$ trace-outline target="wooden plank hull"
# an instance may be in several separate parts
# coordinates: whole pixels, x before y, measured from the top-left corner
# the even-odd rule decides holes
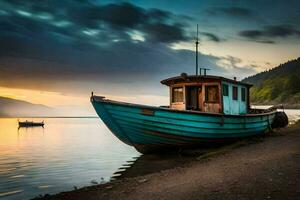
[[[146,106],[142,105],[124,103],[102,99],[94,96],[90,99],[98,115],[115,136],[125,143],[133,146],[139,151],[143,153],[151,152],[152,150],[164,148],[178,148],[198,145],[201,144],[222,142],[262,134],[269,130],[276,112],[271,112],[263,114],[235,115],[227,115],[211,113],[205,113],[190,111],[181,111],[167,108]]]

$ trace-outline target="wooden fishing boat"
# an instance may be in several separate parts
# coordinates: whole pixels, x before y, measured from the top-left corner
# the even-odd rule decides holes
[[[135,147],[140,153],[150,153],[159,150],[165,150],[173,148],[183,148],[208,144],[222,143],[265,133],[276,127],[285,127],[288,123],[288,119],[284,112],[278,112],[276,107],[264,110],[255,109],[251,109],[250,104],[250,95],[249,90],[252,85],[232,79],[228,79],[223,77],[207,75],[205,68],[198,68],[198,52],[196,52],[196,75],[188,75],[184,72],[179,76],[166,79],[160,82],[170,88],[170,102],[169,106],[158,107],[134,104],[110,100],[100,96],[95,96],[92,92],[91,100],[92,104],[98,115],[115,136],[125,143]],[[198,44],[198,39],[196,42],[196,51]]]
[[[288,122],[285,114],[281,112],[277,112],[277,106],[267,110],[251,109],[249,101],[249,89],[251,85],[238,81],[216,76],[200,75],[189,76],[183,73],[181,76],[170,78],[160,82],[170,87],[170,106],[158,107],[134,104],[110,100],[104,97],[92,95],[91,100],[93,106],[99,116],[115,136],[125,143],[133,146],[139,151],[143,153],[147,153],[163,149],[176,148],[184,148],[203,144],[225,142],[256,135],[265,133],[269,131],[274,127],[279,127],[286,126]]]
[[[44,121],[40,122],[26,121],[28,120],[24,121],[18,121],[19,127],[31,127],[40,126],[44,126]]]

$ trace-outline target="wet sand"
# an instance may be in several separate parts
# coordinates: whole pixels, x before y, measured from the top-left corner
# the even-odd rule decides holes
[[[277,130],[271,135],[247,140],[211,151],[205,154],[201,151],[189,151],[183,152],[179,155],[143,156],[136,161],[133,166],[123,173],[122,178],[103,185],[93,186],[42,198],[54,200],[69,200],[86,199],[84,200],[105,199],[172,199],[172,200],[181,199],[187,200],[192,199],[300,199],[300,123],[284,129]]]

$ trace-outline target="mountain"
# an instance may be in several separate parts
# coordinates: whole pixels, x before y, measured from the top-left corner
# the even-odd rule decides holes
[[[298,59],[292,60],[266,71],[257,74],[246,78],[242,81],[247,83],[254,84],[250,91],[251,99],[252,103],[257,104],[276,104],[295,105],[296,107],[300,106],[300,56]]]
[[[43,105],[37,104],[33,104],[25,101],[8,98],[4,97],[0,97],[0,116],[3,117],[29,117],[46,116],[53,115],[54,113],[53,109],[49,107]]]

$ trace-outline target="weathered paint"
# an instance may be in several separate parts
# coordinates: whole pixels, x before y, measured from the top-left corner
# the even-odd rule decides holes
[[[204,92],[202,93],[203,103],[203,111],[206,112],[217,113],[221,113],[222,111],[221,93],[221,86],[220,82],[214,82],[210,83],[203,83],[203,90]],[[206,87],[207,86],[218,86],[218,88],[219,98],[217,102],[209,102],[205,101]]]
[[[169,96],[170,101],[170,108],[181,110],[185,110],[186,108],[186,87],[185,89],[184,85],[179,85],[175,87],[181,87],[183,88],[183,101],[181,102],[172,102],[173,93],[173,89],[174,87],[169,87],[169,90],[170,92],[169,91],[170,97]]]
[[[187,110],[187,99],[192,97],[187,96],[187,88],[193,86],[193,87],[197,86],[202,88],[202,90],[201,94],[197,97],[198,105],[198,110],[201,111],[215,113],[221,113],[222,111],[221,90],[221,86],[220,82],[216,82],[210,81],[212,82],[202,83],[187,83],[175,84],[169,87],[170,96],[170,108],[178,110]],[[210,86],[213,85],[218,86],[219,90],[219,100],[216,102],[209,102],[205,101],[205,90],[206,86]],[[177,88],[178,87],[182,87],[183,89],[183,102],[172,102],[173,92],[173,88]]]
[[[269,129],[274,117],[275,113],[269,113],[257,115],[247,115],[237,116],[233,115],[211,114],[199,112],[172,110],[172,109],[164,108],[122,103],[114,101],[104,100],[95,100],[92,96],[92,103],[96,111],[99,116],[107,126],[119,139],[127,144],[134,146],[139,150],[139,146],[151,146],[155,145],[164,146],[192,145],[205,142],[213,142],[217,140],[225,140],[246,137],[263,133]]]
[[[248,89],[243,85],[231,83],[223,81],[222,80],[222,84],[224,84],[228,85],[228,96],[224,96],[224,94],[222,94],[223,100],[223,110],[224,114],[230,114],[235,115],[246,114],[247,112],[247,105],[248,97],[247,92],[248,94]],[[236,86],[238,89],[238,98],[237,100],[233,100],[233,86]],[[241,93],[242,88],[245,88],[246,93],[245,96],[245,101],[242,101],[242,91]]]

